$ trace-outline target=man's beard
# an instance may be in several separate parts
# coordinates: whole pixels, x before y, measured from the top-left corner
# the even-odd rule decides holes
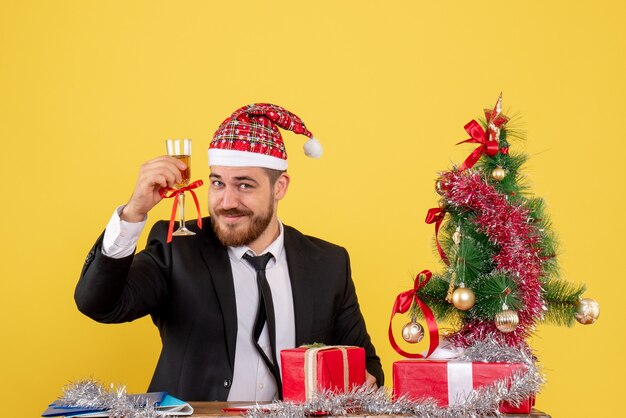
[[[253,212],[246,209],[242,210],[236,209],[229,209],[227,210],[219,209],[210,217],[213,229],[220,242],[225,246],[231,246],[235,247],[239,246],[248,245],[257,239],[267,228],[273,216],[273,209],[270,205],[267,212],[259,215],[253,215]],[[233,227],[225,226],[217,222],[216,216],[246,216],[250,217],[251,224],[243,230],[240,230],[241,227]]]

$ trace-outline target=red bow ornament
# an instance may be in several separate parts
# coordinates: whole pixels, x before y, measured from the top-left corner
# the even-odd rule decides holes
[[[482,144],[470,154],[459,168],[459,172],[473,167],[483,154],[493,157],[500,151],[504,154],[508,153],[508,148],[499,149],[499,138],[502,127],[508,122],[509,118],[502,114],[502,93],[500,95],[493,110],[489,109],[484,110],[485,116],[487,120],[487,133],[478,122],[472,120],[463,127],[470,136],[470,138],[460,142],[457,145],[464,143],[477,143]]]
[[[398,353],[408,358],[426,358],[432,354],[439,344],[438,327],[432,310],[423,302],[419,299],[418,294],[419,290],[425,286],[433,275],[429,270],[423,270],[415,277],[413,289],[400,293],[397,297],[394,304],[390,321],[388,333],[389,339],[392,346]],[[426,355],[416,354],[406,352],[401,349],[396,342],[392,330],[392,320],[396,313],[404,313],[408,311],[412,305],[414,300],[422,311],[427,324],[430,338],[428,351]],[[420,280],[423,275],[424,280]]]
[[[448,258],[440,244],[438,237],[438,233],[442,222],[445,216],[445,210],[440,208],[432,208],[428,210],[426,217],[425,223],[430,224],[435,224],[435,231],[436,243],[439,254],[441,258],[446,265],[450,264]]]

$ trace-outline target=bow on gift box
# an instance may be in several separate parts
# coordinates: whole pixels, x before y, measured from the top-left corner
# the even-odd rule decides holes
[[[508,153],[508,148],[499,149],[499,138],[501,128],[508,122],[509,118],[501,113],[502,109],[502,93],[500,95],[493,110],[485,109],[485,116],[487,120],[487,133],[476,120],[472,120],[463,127],[470,136],[470,138],[460,142],[457,145],[464,143],[478,143],[482,144],[470,154],[459,168],[459,172],[473,167],[483,154],[493,157],[500,152],[504,154]]]
[[[393,348],[400,354],[408,358],[426,358],[432,354],[439,344],[438,327],[433,313],[429,307],[417,297],[419,290],[425,286],[433,275],[429,270],[423,270],[415,277],[413,289],[400,293],[397,297],[394,304],[390,321],[388,333],[390,342]],[[426,355],[408,353],[402,350],[395,341],[392,330],[392,320],[396,313],[404,313],[408,311],[412,305],[414,301],[422,311],[427,324],[430,338],[428,351]],[[423,275],[424,280],[420,280]]]
[[[193,198],[197,211],[198,216],[197,220],[197,224],[200,229],[202,229],[202,221],[199,203],[196,195],[193,189],[197,188],[203,185],[203,180],[198,180],[185,187],[178,189],[168,187],[164,187],[159,190],[160,198],[172,198],[178,196],[186,191],[190,192]],[[172,237],[178,203],[178,198],[175,198],[174,201],[168,230],[167,243],[172,242]],[[167,192],[173,192],[168,195]]]

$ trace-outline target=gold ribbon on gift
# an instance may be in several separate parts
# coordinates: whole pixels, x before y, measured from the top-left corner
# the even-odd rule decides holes
[[[349,369],[347,348],[355,348],[352,346],[323,346],[321,347],[308,348],[305,353],[304,365],[305,373],[305,394],[306,400],[311,399],[318,391],[317,360],[317,354],[322,351],[335,349],[339,349],[342,353],[343,369],[343,389],[346,393],[349,389]]]

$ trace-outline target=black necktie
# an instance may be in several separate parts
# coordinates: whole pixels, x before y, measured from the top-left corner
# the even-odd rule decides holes
[[[253,331],[253,341],[257,350],[268,368],[274,377],[277,385],[277,389],[279,397],[282,401],[282,384],[276,354],[276,327],[273,302],[270,287],[266,277],[265,270],[268,263],[273,256],[270,252],[260,256],[251,256],[245,253],[243,257],[256,271],[257,275],[257,285],[259,297],[259,305]],[[266,354],[260,346],[258,341],[266,321],[267,322],[271,351],[271,360]]]

